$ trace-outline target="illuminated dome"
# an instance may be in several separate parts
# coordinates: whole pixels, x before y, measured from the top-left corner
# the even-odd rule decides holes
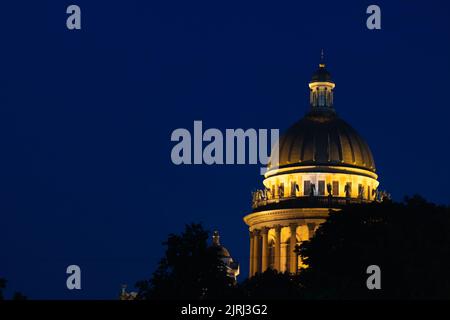
[[[276,167],[283,168],[291,166],[313,166],[322,165],[345,166],[354,167],[369,170],[375,173],[375,164],[369,147],[363,138],[349,125],[343,120],[339,118],[334,114],[310,113],[289,128],[284,135],[281,136],[279,144],[279,161],[269,163],[269,170]]]
[[[269,268],[284,272],[296,273],[306,267],[298,256],[295,247],[314,236],[318,226],[326,220],[331,210],[338,211],[351,203],[365,203],[380,200],[379,184],[374,161],[370,148],[363,138],[348,124],[337,116],[334,107],[334,89],[336,85],[325,67],[323,55],[318,69],[314,72],[308,85],[310,89],[310,109],[305,116],[290,127],[281,137],[273,149],[263,182],[263,188],[252,193],[252,211],[243,218],[249,227],[250,235],[250,277]]]

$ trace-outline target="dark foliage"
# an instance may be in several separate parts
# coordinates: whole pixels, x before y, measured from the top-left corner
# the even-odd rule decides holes
[[[6,287],[6,280],[2,278],[0,278],[0,300],[4,300],[3,291]]]
[[[226,298],[249,299],[450,299],[450,279],[447,275],[450,268],[450,208],[429,203],[419,197],[405,198],[404,203],[389,202],[351,205],[338,212],[331,212],[329,218],[321,225],[312,239],[303,243],[299,249],[299,254],[308,268],[301,271],[299,275],[278,272],[270,269],[263,273],[259,273],[236,286],[226,274],[225,266],[214,251],[208,245],[208,233],[198,224],[187,225],[185,231],[180,235],[170,235],[165,244],[167,248],[165,256],[150,280],[137,283],[140,299],[203,299]],[[378,265],[381,270],[381,290],[368,290],[366,283],[369,275],[366,268],[371,265]]]
[[[302,294],[301,288],[299,280],[299,276],[287,273],[280,273],[275,270],[269,269],[262,273],[258,273],[253,277],[242,282],[239,287],[239,297],[245,298],[274,300],[283,299],[281,300],[301,298]]]
[[[160,262],[157,269],[153,274],[150,280],[141,281],[136,284],[139,290],[138,298],[143,299],[211,299],[231,297],[231,293],[234,289],[234,280],[227,276],[225,266],[214,249],[208,246],[208,232],[203,229],[202,225],[198,224],[186,225],[184,232],[180,235],[171,234],[166,242],[162,243],[167,247],[164,258]]]
[[[0,301],[5,299],[4,295],[3,294],[3,290],[6,288],[7,280],[3,278],[0,278]],[[23,294],[19,292],[15,292],[13,295],[12,300],[26,300],[27,298]]]
[[[388,202],[349,206],[340,212],[332,213],[328,220],[323,223],[312,240],[301,245],[300,254],[309,268],[301,273],[300,278],[306,297],[316,299],[369,299],[373,298],[392,299],[450,299],[450,279],[447,275],[450,268],[450,208],[432,204],[419,197],[407,198],[403,204]],[[378,265],[381,269],[381,290],[367,290],[366,281],[369,276],[366,272],[368,265]]]

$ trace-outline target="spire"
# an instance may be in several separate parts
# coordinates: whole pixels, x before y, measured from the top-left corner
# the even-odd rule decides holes
[[[217,230],[213,232],[213,245],[218,246],[220,246],[220,238],[219,233]]]
[[[321,55],[319,67],[321,68],[325,68],[324,54],[324,50],[322,47],[321,51]]]

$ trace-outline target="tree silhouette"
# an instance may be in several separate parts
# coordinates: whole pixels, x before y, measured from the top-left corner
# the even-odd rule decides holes
[[[0,301],[5,299],[3,294],[3,290],[6,288],[7,280],[3,278],[0,278]],[[27,298],[23,294],[19,292],[15,292],[13,295],[12,300],[26,300]]]
[[[287,272],[281,273],[273,269],[269,269],[262,273],[257,273],[252,277],[246,280],[239,285],[240,293],[239,297],[243,298],[275,300],[288,299],[296,299],[302,297],[302,293],[301,286],[299,282],[299,278],[297,275],[293,275]]]
[[[214,249],[208,246],[208,232],[199,224],[187,225],[183,233],[179,235],[170,234],[165,243],[166,251],[150,280],[140,281],[137,285],[140,299],[204,299],[227,298],[268,299],[450,299],[450,278],[446,275],[450,269],[450,208],[429,203],[419,196],[405,199],[404,203],[395,203],[387,199],[383,203],[357,204],[348,205],[340,211],[331,211],[328,219],[321,225],[312,239],[304,242],[299,246],[298,253],[308,268],[302,270],[299,275],[278,272],[270,269],[263,273],[258,273],[237,286],[233,285],[233,279],[227,276],[225,266]],[[367,268],[372,265],[378,265],[381,270],[381,290],[368,290],[366,283],[368,277]]]
[[[419,196],[406,198],[404,203],[394,203],[390,201],[379,203],[351,205],[339,212],[332,212],[326,222],[321,225],[314,238],[300,245],[300,255],[309,268],[300,273],[300,280],[304,288],[305,297],[315,299],[369,299],[373,298],[430,299],[450,299],[450,280],[447,275],[450,268],[450,208],[429,203]],[[381,269],[381,290],[367,290],[366,279],[370,276],[365,272],[369,265],[378,265]]]
[[[185,226],[184,232],[180,235],[170,234],[167,240],[163,243],[167,249],[156,270],[153,274],[150,280],[139,281],[135,286],[139,289],[138,296],[139,299],[209,299],[230,297],[234,289],[234,279],[227,276],[226,267],[217,253],[216,249],[208,246],[208,232],[204,230],[201,224],[191,224]]]
[[[6,287],[6,280],[2,278],[0,278],[0,300],[4,300],[3,291]]]

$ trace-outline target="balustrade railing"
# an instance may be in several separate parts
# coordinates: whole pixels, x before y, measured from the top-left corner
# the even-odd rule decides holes
[[[330,195],[298,195],[297,193],[294,195],[277,195],[273,196],[266,191],[260,190],[253,192],[252,203],[252,209],[256,209],[267,206],[283,205],[283,204],[295,206],[295,205],[309,207],[307,206],[316,207],[339,207],[351,203],[362,203],[376,201],[376,199],[368,199],[361,196],[356,198],[354,197],[342,197]]]

